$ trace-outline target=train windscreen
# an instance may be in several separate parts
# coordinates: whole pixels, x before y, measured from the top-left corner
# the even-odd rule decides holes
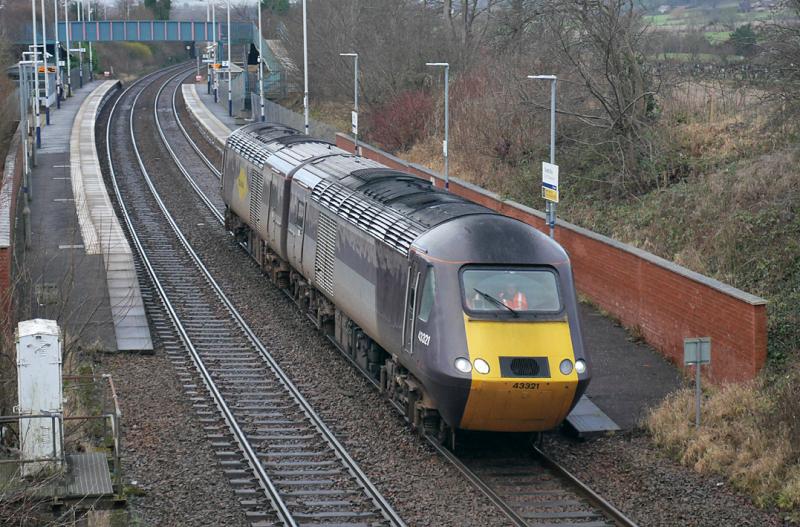
[[[547,269],[513,268],[465,268],[461,274],[462,286],[465,305],[468,311],[478,314],[505,313],[556,313],[561,311],[562,306],[555,272]]]

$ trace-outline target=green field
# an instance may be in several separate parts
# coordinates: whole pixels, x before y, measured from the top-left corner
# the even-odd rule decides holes
[[[723,43],[729,40],[731,36],[732,32],[730,31],[720,31],[716,32],[705,32],[705,36],[710,44],[715,45]]]
[[[686,7],[680,6],[673,8],[669,13],[659,14],[652,11],[643,17],[647,23],[654,27],[666,29],[677,27],[696,27],[700,28],[711,25],[737,26],[749,23],[767,20],[774,18],[785,18],[786,13],[779,10],[751,11],[747,13],[739,12],[738,1],[719,2],[716,8],[708,6]],[[723,42],[729,37],[729,31],[712,31],[706,34],[712,44]]]

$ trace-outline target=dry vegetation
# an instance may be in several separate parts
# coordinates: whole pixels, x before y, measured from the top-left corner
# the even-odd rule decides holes
[[[690,390],[677,391],[649,416],[646,423],[655,442],[667,450],[675,459],[701,473],[710,474],[723,474],[738,488],[751,494],[760,506],[769,507],[777,506],[792,513],[792,520],[800,521],[800,465],[800,404],[796,396],[800,383],[800,369],[795,368],[787,374],[767,380],[763,377],[750,383],[734,384],[709,390],[704,401],[701,427],[697,430],[694,425],[694,392]]]

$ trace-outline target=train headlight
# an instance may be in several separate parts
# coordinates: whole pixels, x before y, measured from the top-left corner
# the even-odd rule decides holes
[[[481,374],[488,374],[490,370],[490,366],[485,360],[481,359],[476,359],[474,362],[474,367],[477,372]]]
[[[568,359],[564,359],[560,364],[559,368],[560,372],[564,375],[568,375],[572,372],[573,368],[573,366],[572,362]]]
[[[578,359],[575,364],[575,369],[578,374],[582,374],[586,372],[587,366],[584,360]]]
[[[472,365],[469,360],[465,358],[459,357],[454,361],[455,368],[459,371],[463,373],[469,373],[472,369]]]

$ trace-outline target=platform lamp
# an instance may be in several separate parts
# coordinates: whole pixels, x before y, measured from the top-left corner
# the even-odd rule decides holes
[[[92,81],[93,79],[93,49],[92,42],[90,41],[88,42],[89,60],[89,80]],[[92,20],[92,5],[90,0],[87,10],[88,16],[88,21],[91,22]]]
[[[44,0],[41,0],[41,9],[42,41],[42,55],[44,72],[45,104],[46,125],[50,125],[49,89],[48,68],[46,42],[46,13]]]
[[[36,28],[36,5],[35,0],[31,0],[32,12],[33,49],[33,65],[34,87],[34,104],[36,124],[36,147],[41,149],[41,137],[39,93],[38,70],[38,40]]]
[[[303,0],[302,4],[303,26],[303,46],[304,68],[304,97],[303,101],[304,107],[304,133],[309,136],[309,99],[308,76],[308,58],[307,35],[307,4],[306,0]]]
[[[58,0],[53,0],[54,12],[54,56],[56,76],[56,97],[57,109],[60,109],[61,101],[61,94],[63,89],[60,71],[60,55],[59,48],[60,46],[58,30]]]
[[[260,110],[261,122],[265,122],[265,110],[264,87],[263,64],[263,42],[262,17],[261,0],[256,0],[257,4],[258,26],[258,36],[259,48],[258,46],[259,58],[258,74],[259,84]]]
[[[534,80],[549,80],[551,84],[550,133],[550,164],[555,166],[555,160],[556,114],[556,97],[557,75],[530,75],[526,78]],[[549,228],[550,237],[554,239],[554,231],[556,220],[556,203],[548,200],[546,203],[546,217]]]
[[[357,156],[359,154],[358,135],[358,109],[359,111],[358,102],[358,77],[359,73],[358,66],[358,53],[339,53],[340,56],[347,57],[354,57],[354,108],[352,122],[352,131],[354,135],[354,151]]]
[[[81,46],[79,46],[79,87],[82,88],[84,83],[83,76],[83,49],[82,45],[83,41],[81,41]],[[81,23],[84,19],[83,10],[83,5],[82,0],[77,0],[76,4],[77,10],[77,21]],[[83,27],[85,30],[85,25]]]
[[[231,32],[230,9],[230,0],[227,0],[227,35],[228,47],[227,51],[228,61],[228,102],[229,116],[233,117],[232,106],[232,63],[231,56],[232,58],[231,43]]]
[[[449,63],[445,62],[441,62],[439,63],[426,63],[427,66],[440,67],[444,67],[444,87],[445,105],[444,109],[445,119],[445,128],[443,146],[444,167],[445,183],[445,189],[449,190],[448,156],[449,123]]]
[[[219,52],[219,39],[220,37],[216,23],[215,11],[216,1],[212,0],[211,4],[212,16],[212,23],[214,34],[213,51],[212,49],[213,57],[213,61],[210,75],[213,76],[213,84],[214,102],[218,103],[218,72],[216,68]]]
[[[71,30],[68,13],[69,0],[64,0],[65,24],[66,50],[67,79],[67,96],[72,97],[71,82],[71,57],[70,55],[71,51],[70,47],[71,45],[70,40]]]

